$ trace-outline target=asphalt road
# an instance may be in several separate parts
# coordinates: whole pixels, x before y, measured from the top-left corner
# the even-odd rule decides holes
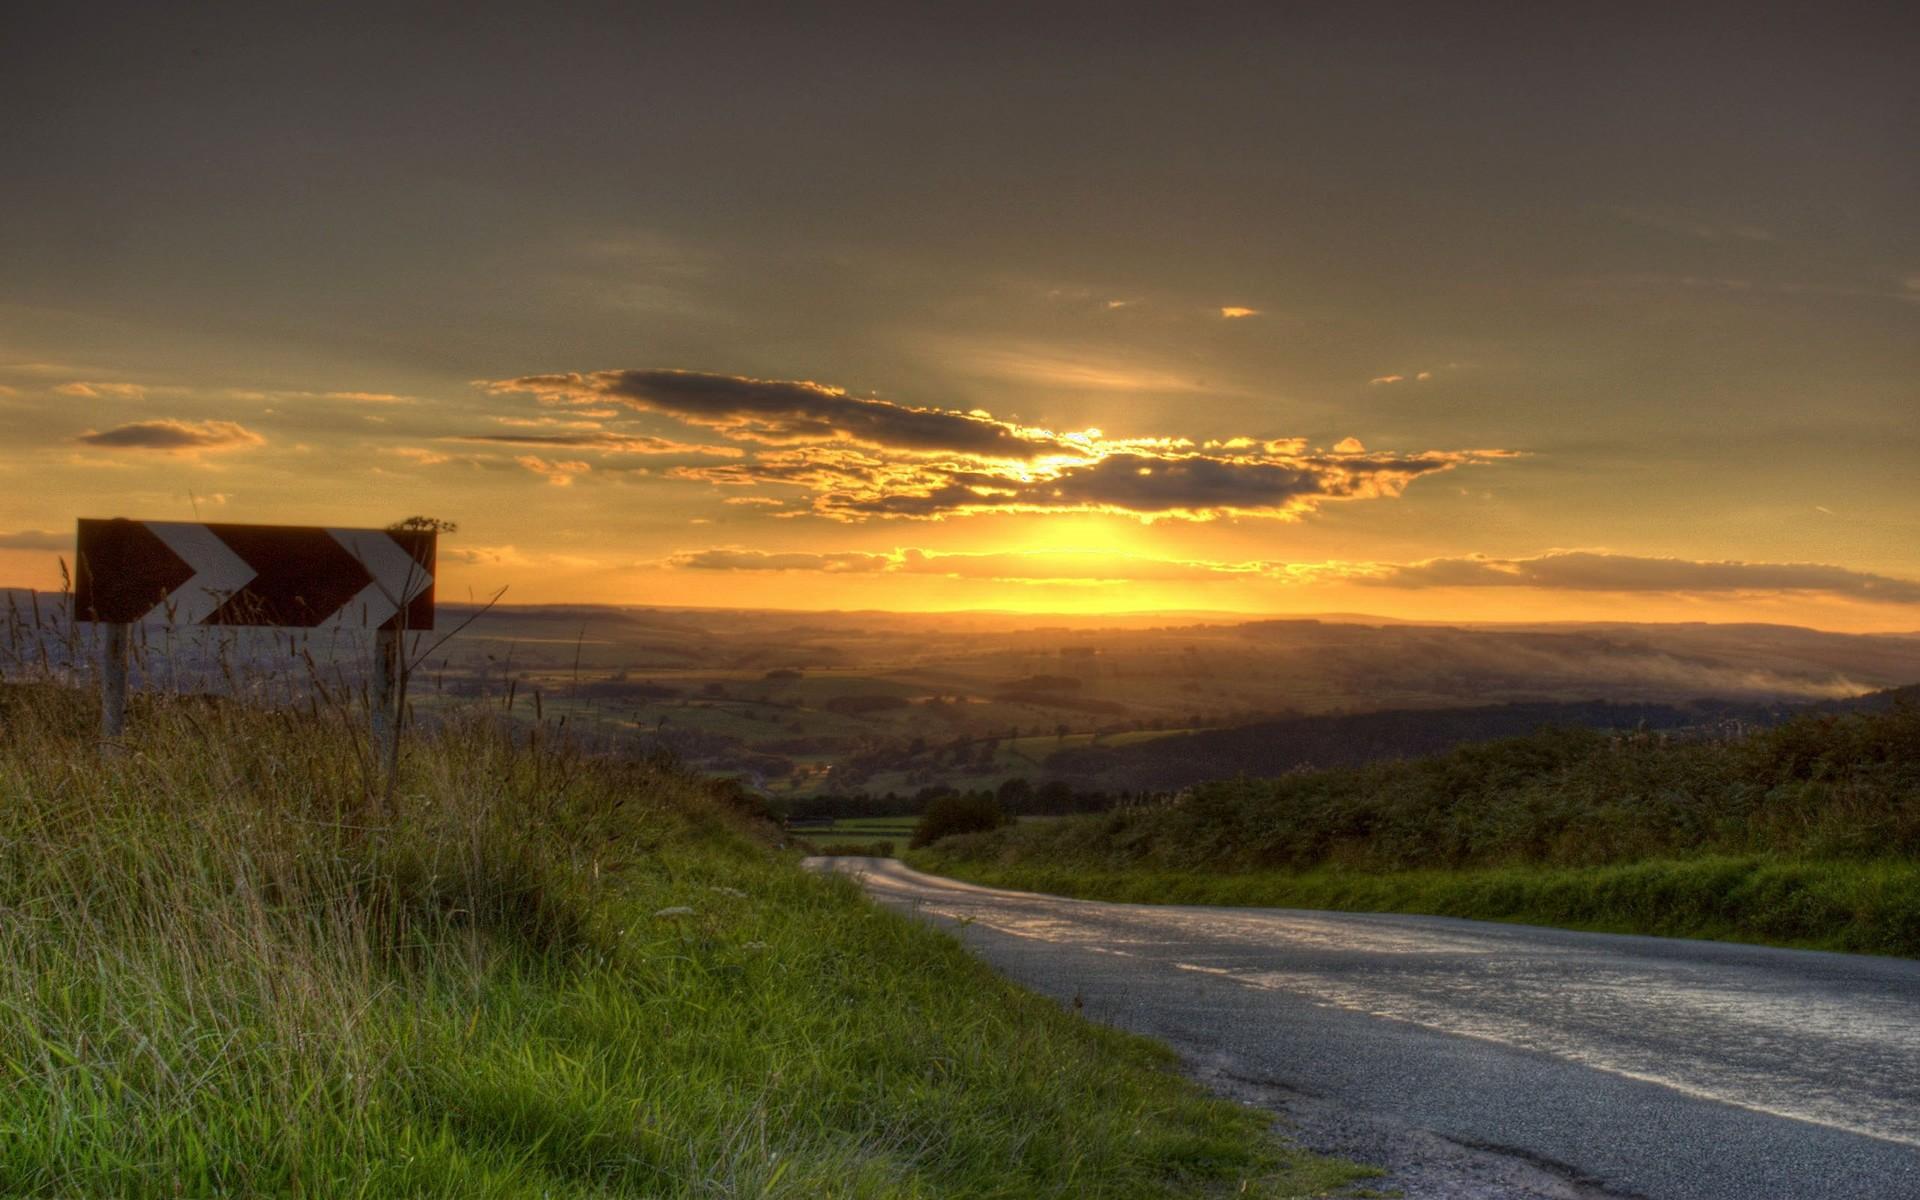
[[[982,958],[1027,987],[1083,1006],[1087,1017],[1166,1040],[1215,1085],[1302,1119],[1323,1145],[1368,1159],[1409,1159],[1408,1195],[1624,1195],[1666,1200],[1920,1199],[1920,962],[1399,915],[1111,904],[975,887],[913,872],[891,859],[835,859],[815,865],[860,873],[878,901],[946,923]],[[1380,1140],[1381,1129],[1400,1131],[1399,1143],[1460,1148],[1538,1169],[1525,1185],[1479,1191],[1437,1175],[1423,1184],[1419,1159]]]

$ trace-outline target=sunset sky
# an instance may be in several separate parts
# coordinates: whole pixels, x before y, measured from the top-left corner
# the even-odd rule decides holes
[[[17,7],[0,50],[0,584],[53,587],[80,515],[362,525],[427,513],[461,525],[443,544],[443,599],[509,586],[509,601],[824,608],[1351,612],[1451,620],[1766,620],[1854,630],[1920,630],[1920,89],[1914,18],[1882,10],[1597,6],[1272,6],[841,8],[832,20],[758,7],[679,10],[444,7],[436,17],[328,6],[297,22],[272,6]]]

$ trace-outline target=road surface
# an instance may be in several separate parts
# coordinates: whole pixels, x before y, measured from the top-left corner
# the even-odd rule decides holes
[[[1080,1000],[1087,1017],[1168,1041],[1214,1086],[1288,1114],[1308,1144],[1387,1164],[1410,1197],[1632,1196],[1661,1200],[1920,1199],[1920,962],[1572,931],[1417,916],[1112,904],[982,888],[917,873],[889,859],[841,858],[813,865],[858,873],[878,901],[948,924],[979,956],[1022,984],[1065,1001]]]

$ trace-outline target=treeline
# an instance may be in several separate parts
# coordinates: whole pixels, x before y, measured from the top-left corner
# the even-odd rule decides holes
[[[1066,864],[1093,869],[1220,870],[1303,870],[1325,866],[1378,870],[1528,865],[1587,866],[1709,854],[1761,854],[1813,859],[1920,858],[1920,704],[1898,703],[1879,711],[1805,715],[1740,738],[1683,740],[1648,732],[1621,735],[1566,728],[1458,748],[1430,758],[1261,779],[1243,777],[1199,785],[1164,803],[1118,808],[1104,816],[1020,826],[944,842],[940,849],[951,856],[1003,863]]]

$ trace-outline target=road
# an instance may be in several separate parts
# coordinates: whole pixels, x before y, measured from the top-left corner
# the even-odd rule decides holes
[[[1662,1200],[1920,1199],[1920,962],[1399,915],[1113,904],[982,888],[917,873],[889,859],[835,859],[813,865],[858,873],[879,902],[948,924],[985,961],[1031,989],[1083,1006],[1089,1018],[1165,1040],[1214,1086],[1288,1114],[1308,1144],[1387,1164],[1409,1197],[1633,1196]]]

